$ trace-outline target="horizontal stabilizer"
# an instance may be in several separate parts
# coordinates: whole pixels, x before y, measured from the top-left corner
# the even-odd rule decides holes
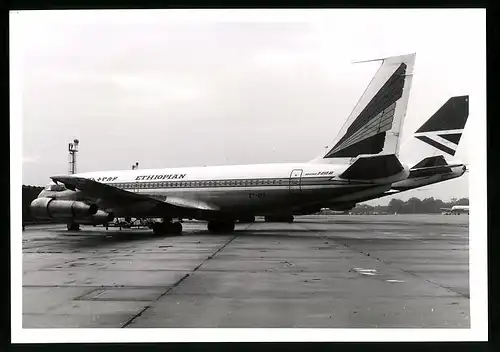
[[[380,155],[364,157],[360,157],[340,175],[341,178],[353,180],[372,180],[390,177],[400,173],[404,169],[402,165],[394,154],[388,155]]]
[[[448,165],[448,164],[445,159],[442,155],[439,155],[435,156],[427,157],[422,160],[412,167],[412,169],[424,168],[426,167],[441,166]]]
[[[410,173],[409,178],[432,176],[441,174],[445,174],[451,172],[453,167],[460,167],[458,166],[466,167],[462,164],[448,164],[442,155],[437,155],[439,156],[434,156],[425,158],[410,169]]]

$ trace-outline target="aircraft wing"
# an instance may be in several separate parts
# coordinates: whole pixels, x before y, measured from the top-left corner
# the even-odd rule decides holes
[[[70,176],[55,176],[50,178],[55,182],[62,182],[69,190],[80,190],[84,197],[92,198],[97,200],[107,208],[121,207],[127,204],[138,203],[148,203],[155,206],[163,207],[165,212],[174,211],[190,210],[207,211],[219,211],[217,207],[197,200],[193,200],[179,197],[159,196],[153,196],[135,193],[92,180],[80,177]]]
[[[441,211],[450,211],[453,209],[449,208],[440,208]]]

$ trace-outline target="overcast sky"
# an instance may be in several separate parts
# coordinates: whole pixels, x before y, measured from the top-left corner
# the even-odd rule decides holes
[[[51,175],[66,174],[68,169],[68,143],[77,137],[81,142],[77,160],[78,172],[129,168],[136,161],[144,168],[307,161],[318,155],[335,137],[379,66],[379,62],[355,64],[351,61],[417,52],[413,81],[403,135],[402,159],[416,163],[424,157],[434,154],[435,150],[411,136],[450,96],[470,94],[469,122],[485,113],[485,10],[397,10],[187,11],[142,10],[138,11],[34,11],[13,13],[11,17],[11,40],[20,46],[22,50],[11,51],[11,60],[22,60],[22,77],[11,77],[22,80],[22,126],[23,184],[45,185]],[[402,194],[402,200],[412,196],[445,198],[468,196],[468,174],[458,179]],[[467,127],[455,157],[469,163],[468,149],[473,147],[473,133]],[[391,197],[376,202],[385,204]]]

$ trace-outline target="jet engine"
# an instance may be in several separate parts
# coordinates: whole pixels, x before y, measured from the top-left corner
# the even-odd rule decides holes
[[[98,214],[98,206],[94,204],[89,205],[81,201],[63,200],[57,200],[50,198],[37,198],[31,203],[30,208],[33,216],[37,218],[62,219],[88,218]]]

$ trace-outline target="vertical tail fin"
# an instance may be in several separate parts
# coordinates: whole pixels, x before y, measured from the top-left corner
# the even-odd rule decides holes
[[[415,132],[414,137],[450,155],[454,156],[463,132],[469,113],[469,95],[452,97]]]
[[[399,140],[407,108],[415,58],[415,53],[411,54],[380,59],[383,62],[353,110],[333,143],[333,147],[323,156],[317,158],[312,162],[327,162],[334,158],[354,158],[360,155],[378,155],[399,154]]]

